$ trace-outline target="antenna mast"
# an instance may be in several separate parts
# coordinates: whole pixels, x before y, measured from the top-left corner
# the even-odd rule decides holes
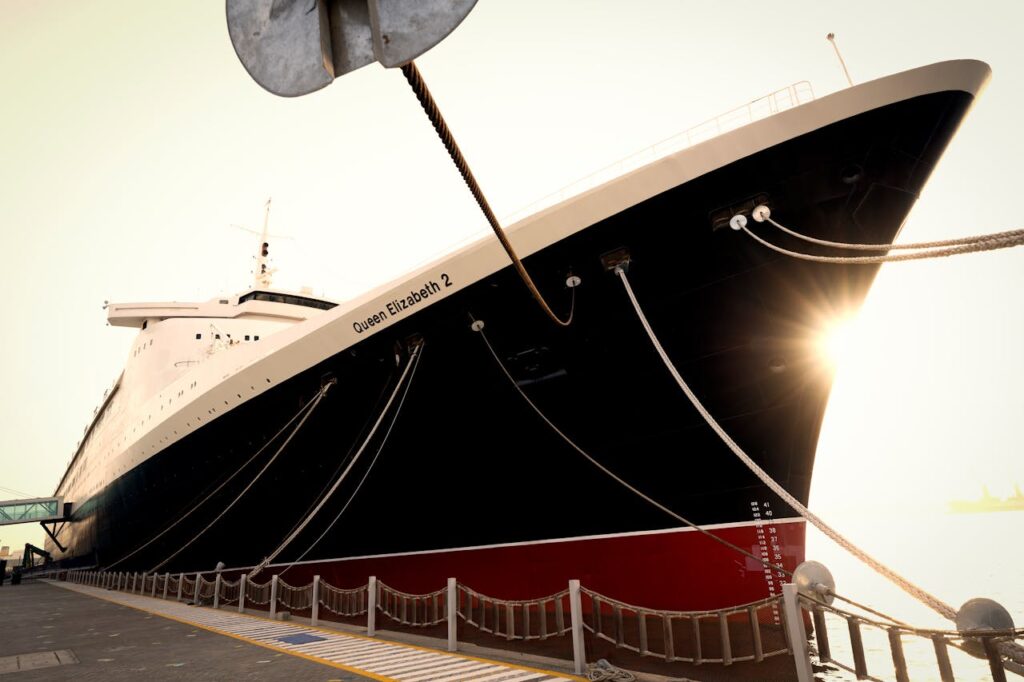
[[[254,274],[254,286],[267,288],[271,286],[273,270],[268,268],[269,244],[269,235],[268,231],[269,221],[269,216],[271,205],[271,200],[269,197],[265,205],[265,215],[262,232],[260,238],[259,246],[256,257],[256,268]]]

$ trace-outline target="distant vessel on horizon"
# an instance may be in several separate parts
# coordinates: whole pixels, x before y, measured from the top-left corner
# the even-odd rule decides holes
[[[986,486],[982,486],[983,493],[981,498],[977,500],[952,500],[949,504],[950,512],[955,513],[971,513],[997,511],[1017,511],[1024,510],[1024,497],[1018,484],[1014,483],[1014,495],[1005,499],[992,496]]]

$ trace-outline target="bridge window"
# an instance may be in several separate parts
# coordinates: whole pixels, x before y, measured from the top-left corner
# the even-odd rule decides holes
[[[202,336],[202,334],[197,332],[195,336],[196,340],[201,340]]]
[[[283,303],[325,310],[333,309],[337,304],[307,297],[288,294],[283,294],[257,291],[253,291],[239,298],[239,304],[252,300],[256,300]]]

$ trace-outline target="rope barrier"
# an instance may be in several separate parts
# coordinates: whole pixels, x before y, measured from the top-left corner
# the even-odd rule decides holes
[[[523,282],[546,314],[552,321],[561,327],[568,327],[574,318],[572,309],[564,322],[554,313],[535,284],[497,219],[452,134],[417,67],[412,61],[401,67],[402,72],[415,94],[462,177]]]
[[[417,354],[409,379],[405,384],[405,388],[391,420],[375,453],[357,486],[353,491],[344,505],[321,534],[309,545],[305,551],[278,573],[281,577],[292,567],[306,557],[309,553],[326,535],[334,526],[355,499],[374,467],[388,440],[404,404],[406,397],[414,379],[422,354]],[[372,437],[372,433],[367,438]]]
[[[185,513],[177,516],[176,520],[158,534],[128,554],[107,566],[102,570],[110,570],[147,547],[171,530],[187,518],[201,506],[215,495],[261,454],[306,410],[310,407],[318,397],[314,397],[299,409],[297,413],[276,433],[247,460],[242,465],[238,467],[222,482],[212,491]]]
[[[624,269],[620,266],[615,269],[616,275],[620,278],[639,320],[658,354],[682,391],[708,424],[735,455],[769,488],[801,516],[844,549],[895,584],[906,592],[948,619],[955,620],[957,612],[952,607],[925,591],[869,555],[832,528],[808,509],[773,479],[747,455],[710,414],[683,379],[655,335],[630,285]]]
[[[360,448],[355,454],[349,464],[316,506],[306,517],[301,524],[290,533],[280,545],[257,565],[250,574],[250,578],[256,576],[272,562],[305,528],[312,520],[346,478],[372,439],[399,392],[405,384],[411,370],[420,354],[422,344],[414,347],[410,358],[391,395]]]
[[[306,422],[320,403],[333,383],[326,383],[320,390],[316,396],[311,402],[309,408],[291,432],[257,474],[233,500],[211,521],[201,530],[188,540],[183,546],[152,568],[150,572],[155,572],[161,568],[176,557],[204,534],[228,512],[252,487],[269,468]]]

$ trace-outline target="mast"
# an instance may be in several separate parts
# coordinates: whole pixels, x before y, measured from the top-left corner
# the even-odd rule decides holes
[[[272,284],[272,278],[273,270],[268,267],[269,257],[269,234],[268,230],[269,222],[269,216],[271,204],[271,198],[268,198],[265,205],[265,216],[256,257],[256,268],[254,272],[254,288],[269,288]]]

